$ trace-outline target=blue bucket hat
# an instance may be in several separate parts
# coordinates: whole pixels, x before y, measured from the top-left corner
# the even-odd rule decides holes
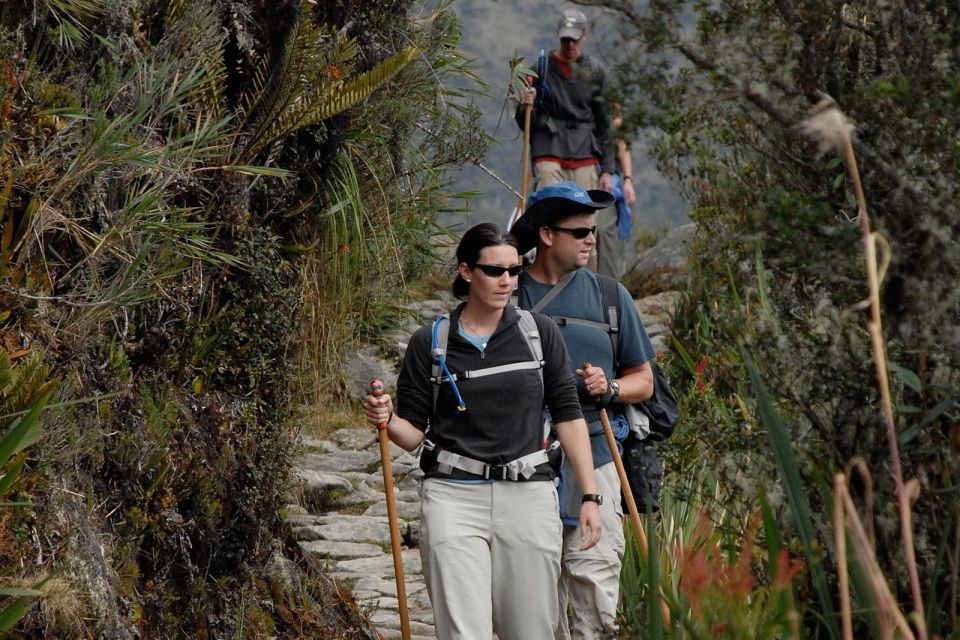
[[[552,225],[566,218],[583,213],[591,213],[614,205],[616,199],[609,193],[602,190],[588,190],[573,181],[564,181],[544,187],[528,196],[526,210],[509,230],[518,242],[520,252],[524,253],[536,247],[539,229],[544,226]]]

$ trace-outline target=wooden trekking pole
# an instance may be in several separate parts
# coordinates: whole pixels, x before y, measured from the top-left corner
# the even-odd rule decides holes
[[[391,459],[387,429],[387,423],[377,424],[379,444],[390,533],[401,627],[402,640],[410,640],[410,630],[401,551],[401,542],[395,498]],[[379,380],[373,380],[370,385],[370,394],[378,398],[384,394],[384,384]]]
[[[525,105],[524,130],[524,139],[522,151],[522,166],[521,191],[519,200],[509,219],[507,226],[508,230],[512,228],[523,214],[525,210],[527,194],[530,178],[529,147],[532,105]]]
[[[522,151],[522,171],[521,194],[520,200],[518,204],[518,208],[521,213],[525,210],[530,176],[529,148],[532,111],[532,104],[525,105],[524,126],[524,139]]]
[[[650,558],[648,541],[639,514],[613,431],[605,408],[599,408],[599,414],[606,438],[619,478],[622,492],[627,505],[631,522],[637,537],[643,558],[649,563],[655,561]],[[665,623],[669,624],[670,616],[668,607],[661,590],[660,599],[661,615]],[[592,366],[590,362],[584,362],[582,367],[584,372]]]

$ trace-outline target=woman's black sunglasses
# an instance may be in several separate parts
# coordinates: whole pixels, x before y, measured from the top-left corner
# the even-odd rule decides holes
[[[518,276],[522,272],[524,268],[522,264],[517,264],[507,267],[496,265],[478,264],[480,263],[474,265],[475,268],[479,268],[483,273],[490,277],[495,278],[501,277],[504,273],[508,273],[512,277]]]
[[[558,226],[548,225],[548,228],[552,230],[564,232],[571,234],[575,238],[581,240],[586,238],[589,234],[593,233],[596,238],[598,228],[596,224],[591,227],[583,227],[569,228]]]

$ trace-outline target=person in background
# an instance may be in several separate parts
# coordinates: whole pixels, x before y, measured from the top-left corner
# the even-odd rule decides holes
[[[621,281],[627,270],[626,260],[628,253],[627,243],[632,235],[634,222],[632,208],[636,198],[632,175],[633,171],[631,152],[629,144],[622,136],[618,135],[615,139],[616,151],[616,167],[612,179],[611,192],[615,199],[617,235],[616,242],[620,245],[617,251],[609,253],[610,259],[605,261],[603,268],[596,272]],[[624,120],[619,114],[614,117],[612,122],[615,132],[619,130]]]
[[[586,189],[573,182],[559,182],[531,194],[526,211],[512,228],[522,253],[536,247],[535,261],[518,280],[517,307],[543,313],[557,322],[573,363],[591,363],[590,367],[576,369],[581,408],[589,427],[596,481],[605,499],[600,507],[604,527],[599,543],[588,550],[580,548],[576,530],[583,489],[564,465],[561,472],[560,495],[564,534],[563,563],[560,590],[561,622],[556,638],[596,639],[614,637],[619,596],[619,579],[625,543],[623,531],[619,479],[598,412],[606,408],[615,437],[622,442],[631,430],[624,413],[626,405],[650,398],[654,390],[651,363],[656,355],[630,295],[621,284],[606,278],[606,285],[616,288],[619,310],[618,331],[612,334],[606,317],[602,278],[584,267],[596,241],[597,211],[609,207],[614,198],[604,191]],[[568,625],[566,612],[569,602],[573,619]],[[614,339],[618,349],[614,355]]]
[[[522,97],[516,111],[516,121],[522,130],[526,105],[532,105],[530,141],[530,154],[533,165],[534,188],[539,189],[563,181],[573,181],[589,189],[613,190],[612,175],[615,169],[616,149],[605,92],[609,89],[607,75],[601,62],[582,52],[588,36],[588,20],[580,10],[568,9],[563,12],[557,28],[559,47],[548,54],[541,53],[537,66],[539,77]],[[611,208],[598,213],[598,234],[596,244],[596,255],[591,257],[589,267],[596,272],[619,278],[618,270],[622,271],[624,243],[618,238],[616,210]]]
[[[544,434],[543,408],[548,407],[557,437],[586,496],[579,520],[578,548],[585,551],[595,545],[601,533],[600,501],[591,461],[590,440],[580,410],[575,379],[559,329],[546,317],[519,311],[509,302],[522,268],[515,238],[486,222],[467,230],[457,248],[458,273],[451,289],[464,302],[439,322],[449,322],[445,349],[439,345],[438,325],[422,327],[411,337],[398,379],[396,408],[390,395],[365,397],[364,412],[371,425],[386,424],[391,441],[409,451],[424,443],[420,464],[425,473],[421,491],[421,556],[426,583],[435,616],[435,628],[439,639],[490,639],[495,631],[501,640],[543,639],[553,637],[559,616],[558,595],[562,533],[555,482],[556,472]],[[531,354],[531,333],[538,333],[543,360]]]

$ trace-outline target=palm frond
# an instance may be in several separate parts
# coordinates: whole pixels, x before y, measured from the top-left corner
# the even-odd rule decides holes
[[[105,0],[47,0],[47,8],[57,25],[54,30],[60,46],[70,50],[86,41],[90,31],[84,22],[101,14],[104,10]]]

